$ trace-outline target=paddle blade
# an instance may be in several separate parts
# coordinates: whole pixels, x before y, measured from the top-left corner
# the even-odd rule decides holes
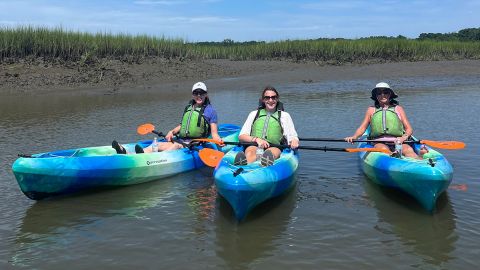
[[[223,152],[208,148],[204,148],[199,151],[199,155],[201,160],[208,166],[211,167],[216,167],[220,162],[224,154]]]
[[[421,140],[420,143],[436,148],[451,150],[462,149],[466,146],[464,142],[456,141],[437,141],[425,140]]]
[[[346,148],[344,149],[348,152],[353,152],[351,153],[358,152],[382,152],[387,154],[391,154],[391,151],[387,149],[375,148]]]
[[[154,132],[155,126],[153,124],[147,123],[145,124],[141,124],[143,125],[138,126],[137,131],[137,133],[141,135],[145,135],[151,133],[153,130]]]

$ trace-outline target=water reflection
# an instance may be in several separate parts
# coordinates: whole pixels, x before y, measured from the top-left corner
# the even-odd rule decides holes
[[[45,255],[60,251],[72,241],[83,242],[87,239],[98,238],[89,230],[103,223],[110,217],[122,216],[134,221],[149,219],[149,215],[144,213],[147,209],[159,207],[163,204],[170,204],[173,194],[170,187],[172,181],[165,180],[119,188],[110,189],[99,192],[88,192],[55,199],[35,202],[26,212],[16,236],[15,246],[11,261],[14,266],[27,266],[38,259],[43,260]],[[112,230],[118,230],[112,226]]]
[[[270,256],[273,254],[278,244],[275,240],[285,238],[283,235],[292,221],[291,216],[292,212],[296,205],[297,188],[296,186],[286,194],[268,201],[260,205],[256,208],[252,210],[243,222],[237,223],[233,211],[226,200],[222,198],[218,199],[218,209],[219,213],[216,217],[215,240],[216,253],[227,265],[231,269],[245,269],[250,267],[256,260]]]
[[[377,211],[378,221],[375,227],[378,230],[387,234],[393,232],[401,241],[405,246],[413,248],[414,253],[422,257],[425,262],[439,267],[456,257],[452,254],[455,249],[455,243],[459,238],[456,232],[456,216],[448,197],[448,194],[444,193],[438,199],[436,212],[432,215],[425,213],[415,201],[404,194],[390,189],[385,189],[378,186],[365,179],[364,184],[365,190],[368,197],[374,205]],[[406,207],[405,204],[411,204]]]

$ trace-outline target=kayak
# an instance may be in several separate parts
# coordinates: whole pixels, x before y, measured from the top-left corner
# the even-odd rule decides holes
[[[453,177],[453,168],[446,158],[439,152],[427,146],[429,152],[423,155],[423,160],[404,157],[400,158],[393,157],[387,154],[379,152],[360,152],[361,166],[364,173],[367,177],[375,183],[382,186],[398,189],[414,197],[427,211],[432,212],[435,208],[437,198],[447,189],[451,182]],[[366,143],[359,143],[358,148],[371,148],[373,145]],[[414,144],[414,149],[418,154],[421,144]]]
[[[139,154],[119,154],[109,145],[56,151],[36,154],[26,157],[19,157],[12,166],[12,170],[23,193],[31,199],[37,200],[52,196],[67,194],[93,188],[117,186],[124,186],[152,181],[199,168],[204,166],[197,151],[206,148],[218,149],[215,144],[206,143],[191,149],[186,148],[170,151]],[[219,135],[225,140],[238,141],[239,126],[230,124],[219,125]],[[153,141],[149,140],[122,145],[129,151],[134,153],[135,144],[139,144],[143,147],[149,146]],[[227,151],[233,147],[227,148],[222,151]],[[166,141],[163,139],[158,142]]]
[[[227,200],[233,209],[237,220],[241,221],[254,207],[267,200],[280,195],[284,193],[292,187],[295,183],[296,179],[294,175],[298,167],[298,154],[294,151],[288,148],[283,150],[280,157],[276,159],[273,165],[265,167],[261,166],[259,160],[247,165],[239,166],[234,165],[234,159],[238,151],[243,151],[242,147],[237,146],[225,154],[214,172],[214,178],[218,193]]]

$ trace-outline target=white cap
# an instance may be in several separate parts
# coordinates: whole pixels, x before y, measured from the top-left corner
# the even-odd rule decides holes
[[[192,92],[198,89],[202,90],[206,92],[207,92],[207,88],[205,84],[202,82],[198,82],[194,84],[192,88]]]
[[[376,88],[384,88],[391,89],[391,87],[389,86],[390,85],[384,82],[379,82],[381,83],[377,83],[375,87]]]

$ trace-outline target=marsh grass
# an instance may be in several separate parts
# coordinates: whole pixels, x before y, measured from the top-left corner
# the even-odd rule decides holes
[[[112,58],[127,61],[153,56],[169,59],[217,59],[250,60],[286,59],[296,61],[318,61],[336,64],[351,62],[363,62],[372,60],[393,61],[449,60],[458,59],[480,59],[480,42],[416,40],[401,38],[368,38],[355,40],[337,39],[297,40],[289,40],[270,42],[189,43],[181,39],[175,39],[142,35],[135,35],[103,33],[93,34],[56,28],[24,26],[14,28],[0,27],[0,61],[7,59],[43,58],[44,60],[59,59],[66,61],[74,61],[87,64],[101,58]]]

